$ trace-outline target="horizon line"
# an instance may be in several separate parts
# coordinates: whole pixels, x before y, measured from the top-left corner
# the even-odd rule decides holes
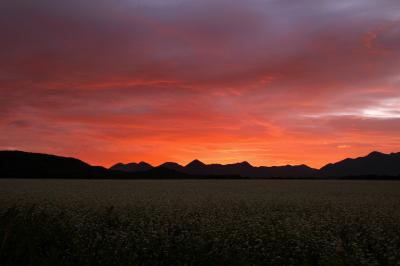
[[[109,169],[117,164],[121,164],[125,165],[133,163],[139,164],[142,163],[150,164],[149,165],[154,168],[159,167],[167,163],[174,163],[179,165],[185,167],[194,162],[197,161],[206,165],[231,165],[235,164],[248,163],[252,167],[274,167],[297,166],[306,166],[313,169],[319,170],[327,165],[332,164],[348,159],[355,159],[365,157],[375,153],[387,155],[395,154],[400,152],[389,152],[387,153],[375,150],[372,151],[367,154],[362,156],[352,157],[347,157],[337,161],[333,162],[329,162],[320,167],[312,167],[305,163],[295,164],[270,165],[254,165],[246,160],[237,162],[223,164],[221,163],[206,163],[201,160],[197,159],[192,159],[189,163],[183,164],[177,162],[171,161],[166,161],[160,164],[152,164],[145,161],[141,161],[137,162],[133,161],[126,163],[121,162],[117,162],[108,167],[103,165],[98,165],[92,164],[83,159],[77,157],[65,155],[61,155],[53,153],[41,152],[35,152],[23,150],[13,149],[5,149],[0,151],[1,153],[6,151],[13,152],[19,152],[37,154],[42,154],[60,157],[70,158],[77,159],[88,164],[92,166],[96,166],[103,167]]]

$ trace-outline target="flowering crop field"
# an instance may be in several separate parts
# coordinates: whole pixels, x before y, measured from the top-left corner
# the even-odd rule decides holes
[[[0,265],[233,265],[400,265],[400,181],[363,181],[269,180],[134,180],[22,180],[0,179]]]

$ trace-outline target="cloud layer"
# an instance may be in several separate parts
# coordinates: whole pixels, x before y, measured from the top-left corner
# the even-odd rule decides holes
[[[155,164],[165,161],[187,162],[194,158],[223,163],[247,160],[256,165],[307,163],[315,167],[344,157],[361,155],[375,149],[387,152],[400,151],[400,11],[400,4],[397,0],[329,1],[306,0],[298,1],[281,0],[217,1],[140,0],[96,1],[5,0],[1,2],[0,31],[0,111],[0,149],[20,149],[76,156],[95,164],[109,165],[115,162],[145,160]]]

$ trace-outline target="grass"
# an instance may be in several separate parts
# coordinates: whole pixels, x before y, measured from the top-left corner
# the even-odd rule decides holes
[[[14,180],[2,179],[0,183],[0,265],[254,265],[400,265],[400,181],[356,181],[244,180],[149,180],[124,181],[90,180]]]

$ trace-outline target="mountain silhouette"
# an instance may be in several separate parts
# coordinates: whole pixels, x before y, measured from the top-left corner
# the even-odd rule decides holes
[[[58,179],[64,178],[89,179],[93,178],[100,179],[106,178],[119,179],[147,179],[170,178],[189,178],[188,174],[182,173],[174,170],[162,168],[152,168],[146,171],[134,172],[128,172],[124,171],[107,169],[103,167],[96,166],[92,166],[80,160],[73,158],[38,153],[34,153],[19,151],[0,151],[0,178],[53,178]],[[142,163],[140,168],[146,165]]]
[[[256,167],[247,162],[228,164],[206,164],[196,159],[185,166],[172,162],[168,162],[156,167],[144,162],[124,164],[119,163],[108,169],[98,166],[92,166],[78,159],[45,154],[16,151],[0,151],[0,178],[86,178],[139,179],[161,179],[216,178],[220,179],[229,178],[349,178],[368,179],[375,178],[382,179],[386,178],[395,179],[400,179],[400,153],[385,154],[378,152],[372,152],[366,156],[353,159],[349,158],[336,163],[328,164],[318,170],[305,165],[263,166]]]
[[[191,178],[191,175],[185,173],[179,172],[173,169],[170,169],[162,167],[155,167],[145,172],[141,172],[137,173],[136,177],[147,179],[147,178],[164,179],[174,179]]]
[[[359,157],[354,159],[348,158],[344,160],[332,164],[328,164],[320,169],[319,175],[323,177],[340,177],[345,176],[349,177],[354,176],[400,176],[400,153],[395,153],[385,154],[380,152],[374,151],[364,157]]]
[[[245,161],[240,163],[226,164],[205,164],[198,159],[194,160],[185,166],[172,162],[165,163],[159,166],[195,176],[221,176],[238,175],[243,177],[256,178],[311,178],[340,177],[344,178],[349,177],[362,177],[369,178],[374,176],[381,177],[396,177],[400,175],[400,153],[396,153],[386,154],[378,152],[372,152],[366,156],[353,159],[349,158],[339,162],[328,164],[320,169],[315,169],[303,164],[299,165],[273,166],[269,167],[265,166],[254,167],[249,163]]]
[[[110,170],[120,171],[127,172],[142,172],[147,171],[153,168],[153,166],[145,162],[140,162],[138,163],[130,163],[126,164],[118,163],[109,168],[111,169]]]
[[[203,175],[212,174],[207,171],[207,165],[200,161],[196,159],[195,159],[184,167],[184,172],[189,174],[198,175]]]
[[[207,165],[197,159],[196,159],[194,160],[185,166],[187,168],[201,168]]]
[[[174,170],[182,172],[184,172],[184,167],[181,165],[177,163],[173,162],[167,162],[162,164],[158,167],[161,167]]]
[[[17,151],[0,151],[0,167],[1,177],[12,178],[86,178],[107,177],[109,172],[106,168],[92,166],[78,159],[45,154],[32,153]]]
[[[210,164],[208,165],[196,159],[185,166],[172,162],[168,162],[160,165],[159,167],[170,169],[195,176],[238,176],[254,178],[287,177],[297,178],[306,177],[313,177],[317,175],[317,170],[304,165],[290,166],[292,165],[267,167],[263,166],[259,167],[255,167],[247,162],[236,163],[223,165],[221,164]],[[120,169],[127,169],[120,165]]]

